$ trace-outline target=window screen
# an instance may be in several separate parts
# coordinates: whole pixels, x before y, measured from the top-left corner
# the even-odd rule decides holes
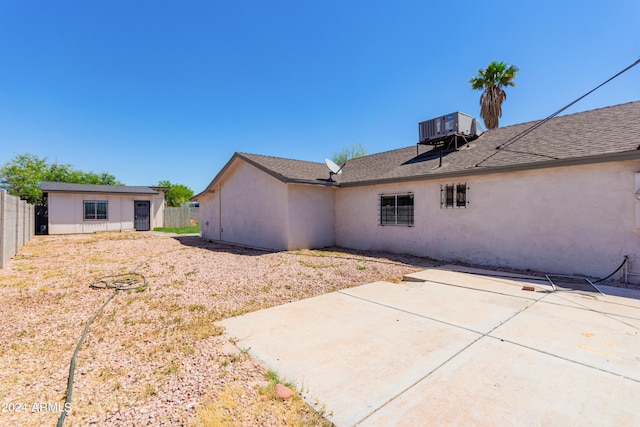
[[[108,217],[108,201],[84,201],[84,220],[106,220]]]
[[[401,225],[412,226],[414,223],[414,194],[401,194],[397,195],[380,195],[380,225]]]

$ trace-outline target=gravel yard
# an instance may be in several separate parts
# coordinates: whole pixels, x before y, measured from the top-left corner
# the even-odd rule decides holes
[[[0,425],[55,425],[65,400],[70,359],[88,320],[115,291],[88,287],[98,277],[135,271],[146,276],[148,288],[119,292],[94,321],[78,355],[71,408],[64,425],[136,426],[147,425],[322,425],[324,420],[298,397],[282,401],[272,393],[277,373],[267,372],[244,351],[224,339],[214,322],[224,318],[378,280],[399,282],[402,275],[436,265],[429,259],[384,253],[346,251],[339,249],[272,253],[206,242],[198,237],[175,237],[153,233],[129,233],[57,236],[39,236],[31,240],[0,272],[0,317],[2,321],[2,339],[0,343]]]

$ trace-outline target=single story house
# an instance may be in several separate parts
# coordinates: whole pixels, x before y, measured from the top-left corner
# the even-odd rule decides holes
[[[236,152],[204,191],[192,199],[200,201],[202,237],[206,239],[281,250],[332,246],[365,250],[382,250],[448,260],[567,274],[582,274],[601,277],[610,273],[628,256],[633,270],[640,269],[640,101],[610,107],[490,130],[472,140],[456,139],[456,143],[419,144],[350,160],[344,166],[341,174],[330,176],[326,164]]]
[[[140,186],[115,186],[109,185],[75,184],[56,182],[41,182],[41,189],[46,200],[46,209],[42,214],[44,221],[37,219],[36,234],[60,234],[91,233],[103,231],[125,231],[130,230],[147,231],[156,227],[162,227],[164,220],[164,198],[165,188]]]

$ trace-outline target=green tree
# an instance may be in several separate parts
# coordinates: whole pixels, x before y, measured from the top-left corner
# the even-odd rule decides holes
[[[339,165],[346,162],[348,160],[360,157],[366,156],[367,152],[361,143],[354,143],[349,146],[341,148],[339,151],[333,153],[332,160]]]
[[[470,79],[469,81],[473,90],[483,90],[480,99],[480,104],[481,108],[480,113],[487,129],[493,129],[498,127],[499,123],[499,119],[502,115],[502,103],[506,100],[507,96],[503,88],[507,86],[515,86],[513,80],[519,71],[518,67],[514,65],[510,65],[503,62],[492,61],[486,69],[479,69],[477,76]]]
[[[74,183],[112,185],[123,185],[113,175],[106,173],[85,172],[74,169],[71,165],[54,162],[49,164],[46,158],[41,158],[30,153],[18,154],[0,168],[0,188],[7,190],[11,194],[17,196],[32,204],[42,204],[42,193],[39,185],[44,181]]]
[[[165,194],[165,200],[168,206],[177,207],[183,202],[189,201],[193,197],[194,193],[192,189],[182,184],[173,184],[167,180],[163,180],[158,183],[158,187],[164,187],[169,189]]]
[[[3,165],[0,169],[0,187],[6,190],[11,194],[20,198],[32,204],[39,203],[42,196],[40,189],[40,183],[46,180],[45,178],[49,172],[49,166],[45,160],[29,153],[25,154],[17,155],[11,160]]]

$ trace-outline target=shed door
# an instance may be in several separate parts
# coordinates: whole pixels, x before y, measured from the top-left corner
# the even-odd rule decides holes
[[[134,201],[134,226],[137,231],[150,231],[150,201]]]

